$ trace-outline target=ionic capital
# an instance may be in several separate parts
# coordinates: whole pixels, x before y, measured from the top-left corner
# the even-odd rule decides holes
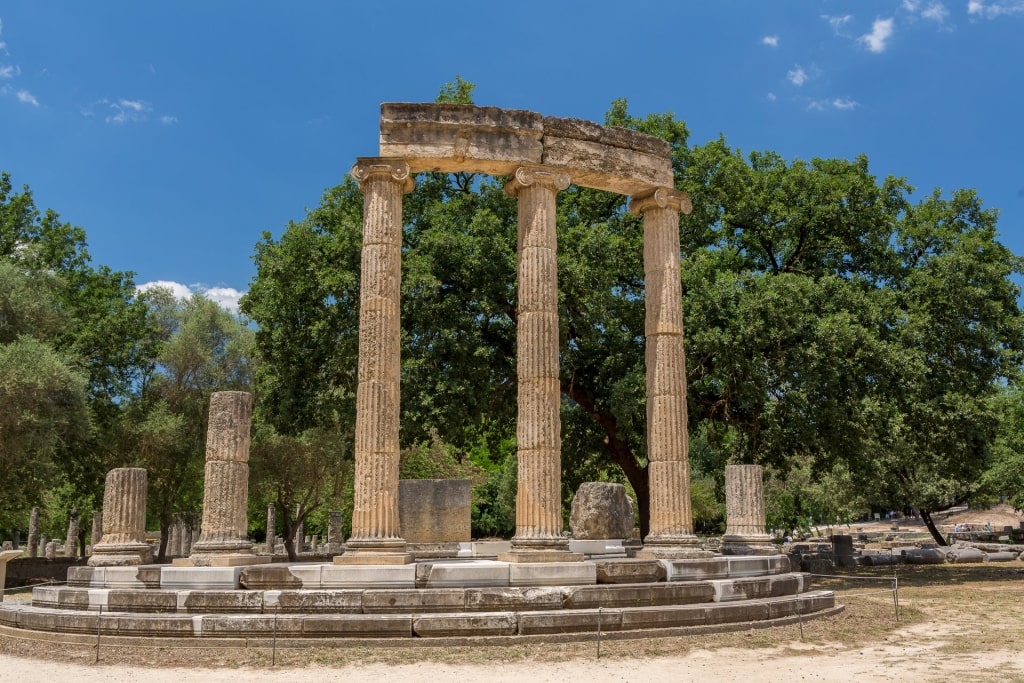
[[[409,165],[402,158],[386,157],[359,157],[349,173],[358,181],[362,190],[365,181],[374,176],[386,176],[394,181],[402,184],[403,193],[411,192],[415,186],[415,179],[411,176]]]
[[[516,197],[521,189],[535,185],[549,188],[556,192],[566,189],[570,183],[570,176],[563,171],[550,167],[539,165],[524,165],[517,168],[513,176],[505,185],[505,190],[508,196]]]
[[[655,189],[632,197],[629,207],[630,212],[634,214],[641,214],[651,208],[669,208],[687,214],[691,213],[692,205],[688,193],[670,188],[657,188]]]

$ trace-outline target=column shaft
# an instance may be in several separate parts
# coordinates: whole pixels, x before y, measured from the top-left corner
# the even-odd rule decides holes
[[[211,393],[205,469],[203,513],[200,536],[191,551],[191,561],[197,565],[207,565],[214,561],[223,562],[230,558],[249,557],[252,553],[252,544],[247,538],[248,465],[252,408],[252,395],[247,392],[232,391]]]
[[[690,204],[685,193],[663,188],[632,199],[630,210],[643,216],[644,234],[646,373],[648,472],[650,504],[649,532],[644,542],[646,552],[660,557],[689,556],[701,553],[698,540],[693,532],[689,476],[685,357],[684,352],[678,221],[680,211],[689,212]]]
[[[105,482],[103,505],[102,537],[93,541],[92,555],[87,563],[91,566],[137,565],[149,563],[151,554],[149,546],[144,542],[146,514],[147,472],[141,468],[118,468],[108,472]]]
[[[532,551],[547,551],[565,555],[563,559],[577,559],[568,555],[568,541],[562,536],[560,432],[559,335],[557,268],[556,193],[569,185],[568,176],[547,167],[520,167],[506,187],[507,193],[518,198],[518,269],[517,346],[518,416],[517,420],[518,482],[516,513],[516,533],[512,541],[513,554]]]
[[[721,550],[723,554],[774,554],[776,550],[771,542],[771,536],[765,532],[766,518],[763,490],[763,468],[758,465],[727,465],[725,469],[725,482],[727,521],[727,528],[722,540]]]
[[[361,261],[359,350],[355,437],[355,484],[352,535],[345,554],[334,559],[338,563],[386,562],[401,563],[412,561],[399,529],[398,496],[400,382],[400,304],[403,195],[412,190],[414,184],[407,164],[400,159],[360,158],[351,173],[359,182],[364,195],[363,240]]]

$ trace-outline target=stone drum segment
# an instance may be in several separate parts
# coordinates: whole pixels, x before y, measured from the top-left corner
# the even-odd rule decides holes
[[[147,564],[151,561],[151,547],[144,541],[145,533],[147,482],[147,471],[142,468],[118,468],[108,472],[105,483],[103,506],[103,536],[93,545],[92,554],[88,562],[88,566],[123,566]]]
[[[252,543],[247,538],[248,467],[252,406],[252,395],[247,392],[213,392],[210,401],[209,429],[207,437],[203,513],[200,538],[191,548],[191,563],[197,566],[242,563],[253,560]]]
[[[779,553],[772,543],[771,536],[765,532],[766,522],[763,489],[763,468],[759,465],[726,465],[725,470],[725,480],[727,519],[727,526],[725,534],[722,539],[721,553],[733,555],[771,555]]]

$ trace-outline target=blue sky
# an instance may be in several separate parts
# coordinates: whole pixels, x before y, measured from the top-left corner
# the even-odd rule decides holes
[[[377,154],[379,103],[390,101],[429,101],[457,74],[476,84],[476,103],[600,121],[612,100],[627,97],[633,115],[671,111],[690,126],[692,143],[702,144],[723,134],[734,148],[775,151],[788,158],[868,156],[875,176],[903,175],[922,192],[974,187],[989,207],[999,208],[1002,239],[1015,252],[1024,255],[1024,0],[984,0],[633,2],[583,0],[458,3],[389,2],[98,2],[7,0],[0,6],[0,168],[33,190],[37,204],[86,229],[94,263],[136,272],[136,283],[167,282],[230,304],[253,278],[252,249],[265,229],[277,234],[319,202],[323,190],[340,182],[357,157]]]

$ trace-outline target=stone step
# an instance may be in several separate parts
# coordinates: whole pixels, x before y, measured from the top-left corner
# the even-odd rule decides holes
[[[502,586],[390,589],[386,588],[231,590],[114,589],[49,586],[34,588],[32,605],[39,608],[147,613],[179,612],[193,614],[226,613],[414,613],[549,610],[636,607],[732,602],[797,595],[810,589],[810,577],[802,572],[767,576],[703,581],[553,586]]]
[[[803,617],[832,613],[836,610],[833,592],[813,591],[797,595],[719,603],[604,608],[477,612],[459,611],[423,614],[410,612],[393,614],[337,613],[224,614],[140,613],[55,608],[9,603],[0,603],[0,627],[26,632],[53,632],[110,636],[201,638],[379,638],[433,638],[456,637],[468,638],[557,634],[592,634],[599,627],[608,633],[693,627],[744,626],[754,623],[781,620],[798,614]]]

